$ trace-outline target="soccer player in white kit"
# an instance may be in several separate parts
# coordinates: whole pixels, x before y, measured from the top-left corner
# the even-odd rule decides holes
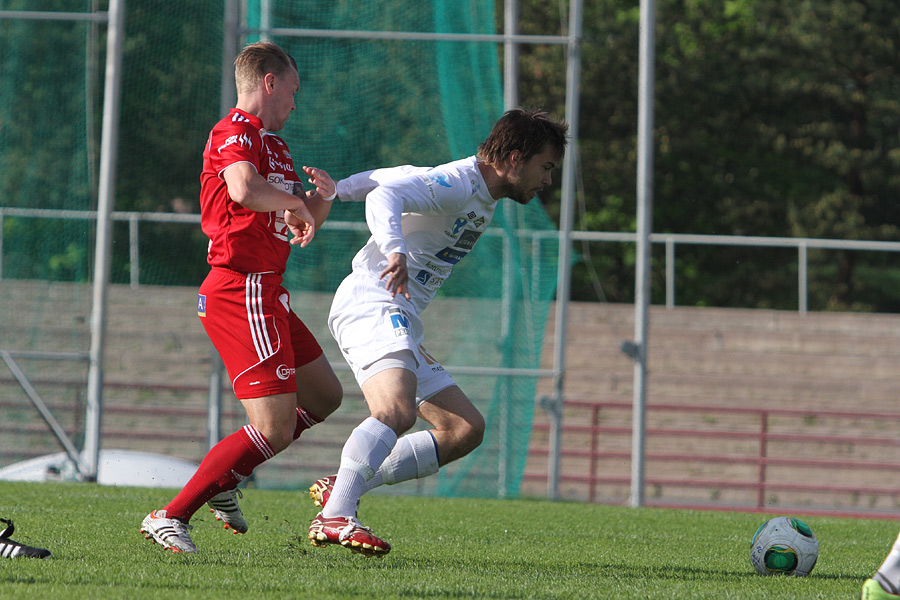
[[[860,595],[860,600],[888,600],[900,598],[900,536],[898,536],[885,560],[872,577],[865,580]]]
[[[497,122],[476,155],[432,168],[402,166],[359,173],[337,183],[337,193],[342,201],[366,201],[366,221],[373,236],[352,260],[352,273],[338,286],[329,317],[329,327],[361,388],[371,415],[354,430],[344,444],[338,474],[320,479],[310,487],[310,496],[322,509],[308,529],[312,545],[339,544],[366,555],[384,555],[391,547],[357,520],[357,509],[361,495],[377,486],[428,476],[438,471],[439,467],[464,456],[480,445],[485,429],[484,418],[437,360],[425,350],[421,315],[452,270],[473,248],[490,223],[499,199],[506,197],[524,205],[551,182],[551,171],[560,164],[567,144],[567,125],[550,119],[544,112],[512,109]],[[415,424],[418,414],[433,427],[398,438]]]

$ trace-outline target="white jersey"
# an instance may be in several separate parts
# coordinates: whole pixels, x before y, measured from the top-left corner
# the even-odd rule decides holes
[[[365,201],[367,223],[372,235],[366,244],[353,258],[352,267],[355,274],[365,274],[377,281],[388,263],[387,256],[399,252],[407,255],[410,302],[417,313],[421,313],[429,304],[456,264],[470,252],[491,221],[497,202],[490,194],[480,171],[476,157],[472,156],[431,168],[406,166],[381,169],[360,173],[338,182],[337,191],[342,201]]]

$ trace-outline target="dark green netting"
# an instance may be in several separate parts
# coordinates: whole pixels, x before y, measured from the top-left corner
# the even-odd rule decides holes
[[[296,109],[281,135],[289,144],[296,165],[322,166],[336,179],[366,169],[400,164],[433,165],[473,154],[503,110],[499,43],[275,36],[271,39],[285,47],[299,63],[301,86]],[[536,377],[469,374],[465,368],[538,368],[549,303],[554,293],[558,240],[539,202],[524,206],[502,201],[492,227],[450,279],[425,315],[428,350],[453,371],[456,380],[487,417],[488,429],[482,448],[415,487],[416,492],[447,495],[516,496],[523,472],[535,398]],[[198,213],[199,171],[207,132],[219,117],[224,2],[159,2],[128,0],[126,13],[116,203],[117,211]],[[102,113],[105,25],[0,19],[1,78],[0,89],[0,207],[52,208],[85,211],[95,208]],[[0,348],[53,349],[55,339],[68,349],[86,351],[85,297],[89,298],[94,246],[93,220],[3,217],[1,285],[76,283],[67,293],[37,293],[40,302],[14,300],[15,294],[0,296]],[[434,0],[336,1],[269,0],[269,23],[272,28],[496,34],[494,0]],[[330,295],[349,271],[351,258],[368,237],[361,205],[336,203],[326,224],[309,247],[293,251],[285,280],[295,308],[325,345],[331,341],[324,326]],[[205,239],[197,224],[140,222],[139,286],[195,288],[205,275]],[[112,280],[115,285],[130,284],[136,266],[127,241],[133,232],[126,221],[114,225]],[[96,1],[0,1],[3,10],[91,11]],[[318,439],[338,444],[345,433],[337,425],[317,431],[297,454],[302,463]],[[295,487],[306,485],[312,472],[281,477],[260,475],[259,485]],[[259,0],[247,1],[241,25],[257,29],[262,22]],[[40,332],[54,313],[58,331],[51,337]],[[153,404],[159,395],[147,392],[139,401]],[[242,418],[241,406],[229,404],[228,409]],[[72,420],[77,423],[81,408],[74,408]],[[342,361],[329,346],[329,359]],[[65,311],[78,305],[74,318]]]

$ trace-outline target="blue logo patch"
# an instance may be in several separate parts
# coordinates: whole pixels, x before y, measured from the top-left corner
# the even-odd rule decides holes
[[[206,317],[206,296],[202,294],[198,294],[198,316],[202,317]]]
[[[416,280],[424,285],[428,282],[431,277],[431,273],[425,270],[420,270],[418,274],[415,276],[415,280]]]
[[[391,324],[393,328],[395,337],[407,336],[411,334],[409,329],[410,323],[409,318],[398,308],[390,308],[388,312]]]
[[[451,264],[455,264],[465,257],[467,253],[462,251],[451,248],[445,248],[438,252],[434,255],[439,259]]]
[[[442,173],[438,173],[434,174],[428,174],[428,177],[433,181],[444,187],[451,188],[452,186],[448,181],[447,175]]]
[[[455,222],[452,229],[452,235],[457,235],[460,230],[467,224],[467,219],[458,218]]]
[[[458,239],[454,246],[460,248],[471,250],[481,235],[481,232],[470,230],[466,230]]]

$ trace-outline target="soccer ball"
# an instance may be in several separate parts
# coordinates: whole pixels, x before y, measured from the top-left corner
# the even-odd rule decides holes
[[[795,518],[782,516],[769,520],[759,527],[753,537],[751,544],[750,561],[757,572],[763,575],[773,575],[778,574],[798,576],[806,576],[814,569],[818,555],[818,542],[816,536],[807,524]]]

